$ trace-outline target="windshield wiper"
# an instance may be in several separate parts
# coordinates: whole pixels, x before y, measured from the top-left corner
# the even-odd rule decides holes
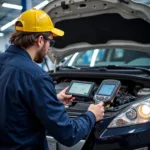
[[[60,68],[69,69],[73,69],[80,70],[81,68],[73,66],[61,66],[58,68],[62,69]]]
[[[146,73],[150,75],[150,69],[145,68],[141,67],[126,66],[111,65],[106,65],[108,66],[97,66],[93,67],[83,68],[83,70],[95,70],[104,71],[108,71],[108,69],[128,69],[139,70]]]
[[[145,72],[145,73],[150,74],[150,70],[146,68],[140,67],[126,66],[121,66],[113,65],[109,65],[105,67],[108,69],[130,69],[139,70]]]

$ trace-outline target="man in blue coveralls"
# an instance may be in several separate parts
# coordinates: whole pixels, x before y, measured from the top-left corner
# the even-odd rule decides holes
[[[71,120],[66,112],[63,102],[68,102],[74,99],[71,95],[65,95],[66,89],[62,91],[57,95],[51,78],[43,69],[38,66],[35,62],[41,63],[43,60],[49,49],[53,44],[53,36],[63,36],[64,32],[55,28],[49,16],[41,10],[32,9],[24,12],[18,19],[15,24],[15,32],[11,35],[10,40],[11,45],[8,48],[4,53],[0,54],[0,150],[47,150],[48,148],[46,137],[46,131],[58,141],[67,146],[72,146],[88,135],[88,134],[96,122],[103,118],[104,112],[104,108],[102,103],[95,105],[91,104],[86,112],[74,120]]]

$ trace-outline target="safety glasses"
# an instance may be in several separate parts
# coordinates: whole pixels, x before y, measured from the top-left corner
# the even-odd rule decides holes
[[[55,40],[53,40],[47,37],[43,36],[45,40],[48,40],[50,44],[50,47],[53,47],[55,43]]]

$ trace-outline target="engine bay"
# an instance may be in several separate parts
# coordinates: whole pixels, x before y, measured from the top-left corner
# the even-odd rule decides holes
[[[143,85],[139,82],[139,83],[134,81],[126,80],[119,80],[121,85],[119,89],[115,95],[114,99],[108,104],[110,105],[105,105],[105,115],[107,116],[112,115],[117,113],[122,109],[129,105],[140,98],[149,94],[150,94],[150,87]],[[71,103],[70,103],[65,106],[68,113],[71,117],[75,117],[79,115],[87,110],[90,104],[95,104],[95,102],[94,97],[97,91],[101,84],[105,79],[100,79],[88,80],[84,81],[86,80],[79,78],[78,79],[74,81],[85,82],[94,82],[93,90],[91,92],[90,96],[87,97],[75,95],[75,100]],[[58,93],[65,88],[70,86],[74,79],[68,79],[64,78],[56,82],[55,83],[55,88],[57,93]],[[113,80],[111,79],[106,79],[109,80]]]

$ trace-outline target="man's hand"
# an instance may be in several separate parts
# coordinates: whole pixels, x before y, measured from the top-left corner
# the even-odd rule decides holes
[[[96,122],[102,119],[104,115],[104,107],[102,102],[100,102],[100,103],[96,105],[92,104],[89,106],[88,111],[94,112],[92,113],[94,114],[96,118]]]
[[[73,101],[75,98],[71,96],[73,95],[69,95],[65,94],[68,88],[67,86],[66,88],[59,93],[58,92],[57,97],[61,102],[62,100],[63,104],[66,104]]]

